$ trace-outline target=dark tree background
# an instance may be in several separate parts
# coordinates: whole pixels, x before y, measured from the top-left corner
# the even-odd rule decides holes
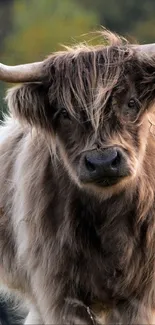
[[[83,7],[87,8],[91,8],[98,15],[100,24],[104,25],[105,27],[122,34],[126,35],[130,35],[142,42],[155,41],[155,0],[94,0],[77,0]]]

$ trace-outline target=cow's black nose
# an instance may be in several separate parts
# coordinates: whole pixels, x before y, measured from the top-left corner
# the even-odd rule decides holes
[[[91,153],[87,153],[85,157],[85,165],[90,174],[100,176],[100,175],[113,176],[118,172],[119,166],[121,162],[121,155],[119,151],[117,149],[113,148],[109,148],[102,151],[103,152],[92,151]]]
[[[110,185],[116,183],[120,177],[127,176],[129,173],[129,168],[127,163],[125,154],[123,154],[122,150],[118,147],[111,147],[98,151],[99,150],[86,151],[83,157],[83,162],[80,169],[80,177],[81,181],[86,182],[94,182],[100,184],[105,184]]]

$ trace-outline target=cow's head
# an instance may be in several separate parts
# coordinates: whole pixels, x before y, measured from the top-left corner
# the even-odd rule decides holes
[[[104,197],[120,191],[126,186],[132,183],[140,174],[147,148],[147,142],[150,125],[149,118],[153,106],[155,74],[155,54],[153,60],[153,51],[155,51],[155,45],[140,46],[124,45],[116,37],[114,43],[107,47],[103,46],[93,47],[77,47],[64,52],[54,54],[43,62],[21,67],[14,67],[10,69],[2,66],[1,79],[16,82],[28,82],[8,92],[8,101],[10,110],[22,121],[26,121],[31,126],[51,136],[57,147],[57,155],[61,158],[71,177],[80,186],[96,192],[100,192]]]

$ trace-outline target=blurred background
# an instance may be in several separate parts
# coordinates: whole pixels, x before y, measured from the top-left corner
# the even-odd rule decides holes
[[[53,51],[61,49],[61,44],[73,44],[83,40],[89,36],[80,36],[99,29],[101,25],[124,36],[131,37],[142,43],[155,42],[155,0],[0,0],[0,62],[7,64],[16,64],[25,63],[42,59]],[[6,108],[3,100],[6,85],[0,82],[0,118],[2,117],[2,113]]]

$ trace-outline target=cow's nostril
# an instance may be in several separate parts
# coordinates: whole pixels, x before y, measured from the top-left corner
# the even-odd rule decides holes
[[[111,164],[112,169],[113,168],[117,168],[119,166],[121,159],[121,157],[118,151],[117,154],[117,155],[113,160]]]
[[[99,185],[108,186],[114,185],[116,183],[120,181],[120,178],[124,177],[130,174],[129,173],[129,172],[125,155],[122,149],[115,147],[110,147],[106,148],[103,148],[103,150],[94,150],[88,151],[81,156],[79,169],[80,173],[80,180],[85,183],[88,182],[93,182]]]
[[[90,160],[85,157],[85,164],[88,170],[88,171],[92,172],[96,170],[95,165],[89,161]]]

